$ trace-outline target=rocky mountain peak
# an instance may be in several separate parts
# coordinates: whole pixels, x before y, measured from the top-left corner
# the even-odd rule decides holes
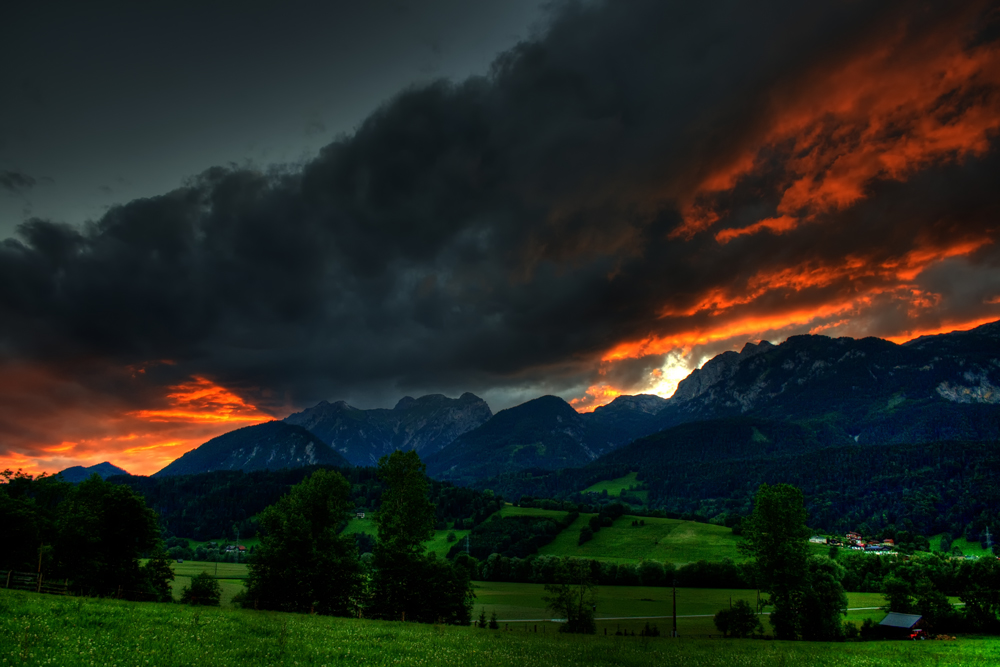
[[[680,382],[671,400],[675,402],[685,402],[697,398],[702,395],[719,382],[733,377],[744,362],[759,355],[777,350],[778,347],[765,340],[755,344],[748,341],[739,353],[732,351],[728,351],[716,356],[704,364],[700,369],[696,369],[686,378]]]
[[[416,399],[410,396],[405,396],[400,399],[394,407],[393,410],[403,410],[407,409],[411,407],[416,403]]]

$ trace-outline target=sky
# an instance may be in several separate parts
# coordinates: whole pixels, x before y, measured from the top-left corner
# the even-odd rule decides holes
[[[109,460],[134,473],[149,474],[215,435],[335,399],[363,408],[392,406],[403,395],[476,393],[496,411],[544,394],[560,395],[582,411],[635,392],[670,396],[679,380],[716,354],[755,341],[809,334],[905,340],[1000,320],[1000,202],[994,193],[1000,178],[1000,8],[991,2],[551,2],[488,2],[25,4],[0,29],[4,100],[0,111],[0,466],[39,472]]]

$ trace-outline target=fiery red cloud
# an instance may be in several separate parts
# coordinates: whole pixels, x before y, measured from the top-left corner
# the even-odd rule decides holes
[[[762,165],[768,153],[779,147],[789,156],[784,165],[786,175],[777,209],[778,215],[743,227],[722,229],[715,234],[720,243],[766,230],[779,235],[814,220],[818,214],[845,209],[868,196],[868,188],[874,179],[904,180],[929,165],[986,153],[1000,125],[1000,116],[997,112],[996,88],[1000,85],[1000,49],[990,43],[969,49],[967,33],[949,25],[915,39],[901,22],[894,34],[884,35],[876,47],[808,72],[798,83],[774,90],[771,113],[758,132],[748,137],[744,145],[705,177],[684,205],[685,221],[674,233],[683,238],[713,227],[726,215],[719,198]]]
[[[995,42],[970,46],[967,13],[918,36],[901,20],[896,30],[850,53],[808,69],[797,81],[774,86],[762,121],[727,153],[720,154],[692,192],[679,200],[684,221],[670,234],[679,242],[710,233],[720,248],[743,238],[766,233],[778,239],[811,227],[842,224],[839,215],[871,197],[876,182],[905,182],[926,169],[985,155],[992,147],[1000,126],[1000,51]],[[945,261],[966,259],[995,244],[996,226],[980,224],[977,231],[963,231],[960,224],[941,234],[914,227],[911,238],[897,251],[876,244],[854,243],[855,251],[835,260],[813,257],[772,264],[736,282],[677,297],[662,306],[646,337],[618,342],[603,354],[604,365],[662,355],[685,357],[687,371],[705,359],[689,357],[695,348],[717,352],[760,338],[779,340],[792,334],[879,335],[899,343],[923,335],[968,328],[1000,318],[996,295],[983,299],[974,315],[949,314],[945,296],[924,285],[922,278]],[[750,221],[734,214],[732,194],[747,180],[766,173],[777,183],[775,213]],[[636,386],[616,386],[603,379],[572,404],[589,411],[623,393],[634,393]],[[657,367],[646,380],[646,388],[669,396],[677,382],[663,383]],[[903,318],[892,326],[869,327],[880,311],[898,311]],[[776,167],[775,156],[785,156]]]
[[[133,410],[113,396],[75,385],[39,368],[25,366],[5,371],[7,381],[0,390],[5,407],[0,414],[5,425],[32,422],[35,428],[4,429],[15,436],[0,459],[0,468],[23,469],[28,473],[54,472],[73,465],[87,466],[108,460],[134,474],[152,474],[179,456],[212,438],[239,427],[265,422],[274,418],[233,392],[203,377],[193,377],[188,381],[169,387],[154,409]],[[49,396],[54,401],[32,400],[32,396]],[[26,420],[19,412],[26,412],[32,419]]]

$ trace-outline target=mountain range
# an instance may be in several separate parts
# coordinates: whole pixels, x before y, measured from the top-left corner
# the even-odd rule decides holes
[[[456,399],[438,395],[401,399],[393,409],[357,409],[342,401],[319,404],[276,423],[248,427],[216,438],[167,466],[158,476],[224,469],[256,469],[321,463],[368,466],[395,449],[418,451],[433,477],[466,484],[519,472],[576,468],[599,469],[602,461],[626,463],[612,454],[635,440],[669,449],[678,437],[676,428],[689,423],[718,424],[697,427],[703,435],[714,428],[726,434],[734,419],[750,419],[780,430],[781,435],[768,441],[786,443],[797,453],[833,446],[911,444],[944,441],[984,442],[1000,440],[1000,322],[967,331],[919,338],[902,345],[875,338],[834,338],[818,335],[794,336],[777,346],[765,341],[715,356],[681,382],[671,399],[647,395],[621,396],[590,413],[578,413],[561,398],[547,395],[494,414],[482,399],[468,392]],[[725,459],[728,439],[708,437],[715,444],[698,449],[699,454]]]
[[[324,401],[309,409],[291,415],[283,421],[305,428],[343,455],[352,465],[365,466],[375,465],[380,457],[396,450],[415,450],[423,459],[440,450],[463,434],[489,421],[494,416],[486,402],[471,393],[465,393],[455,400],[439,394],[429,395],[420,398],[404,397],[391,409],[357,409],[342,401],[331,403]]]
[[[111,476],[122,475],[129,475],[127,471],[108,462],[103,462],[89,467],[77,466],[73,466],[63,470],[58,473],[65,481],[76,484],[89,478],[91,475],[96,474],[103,479]]]

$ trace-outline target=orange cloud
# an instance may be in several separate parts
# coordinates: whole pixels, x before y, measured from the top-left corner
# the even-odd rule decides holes
[[[569,403],[577,412],[584,413],[591,412],[597,408],[613,401],[616,397],[621,396],[623,392],[610,386],[608,383],[601,383],[590,387],[585,392],[584,397],[571,399]]]
[[[718,204],[718,195],[732,190],[743,178],[762,168],[764,154],[776,151],[788,156],[784,166],[787,178],[779,191],[778,215],[741,228],[726,228],[715,234],[719,243],[766,230],[781,234],[815,218],[818,214],[845,209],[868,195],[869,184],[878,179],[903,181],[926,166],[985,154],[1000,127],[1000,107],[997,90],[1000,85],[1000,50],[994,42],[969,48],[964,23],[969,17],[963,16],[929,34],[913,35],[904,23],[878,40],[878,47],[808,71],[797,84],[772,90],[769,120],[724,161],[706,175],[681,207],[685,221],[672,235],[686,239],[725,218],[726,210]]]
[[[51,473],[73,465],[88,466],[107,460],[134,474],[151,474],[186,452],[221,434],[242,426],[268,421],[274,418],[234,392],[203,377],[192,377],[189,381],[168,387],[159,401],[164,405],[155,409],[132,411],[118,399],[74,384],[40,368],[20,367],[9,373],[16,382],[0,387],[0,399],[8,400],[15,410],[0,410],[0,420],[7,435],[7,451],[0,455],[0,468],[20,468],[34,474],[44,471]],[[141,370],[124,369],[135,382],[143,382]],[[49,404],[24,397],[53,396],[62,397]],[[15,414],[18,401],[23,414]]]
[[[171,387],[172,392],[165,397],[172,407],[161,410],[144,410],[130,413],[131,416],[154,422],[223,423],[231,422],[252,424],[262,422],[261,414],[255,406],[247,403],[240,397],[226,389],[213,383],[205,378],[194,376],[190,382]]]
[[[909,341],[922,336],[928,336],[967,330],[996,321],[998,317],[994,316],[983,317],[970,320],[952,321],[939,326],[923,329],[911,329],[894,336],[887,336],[886,339],[899,344]]]

